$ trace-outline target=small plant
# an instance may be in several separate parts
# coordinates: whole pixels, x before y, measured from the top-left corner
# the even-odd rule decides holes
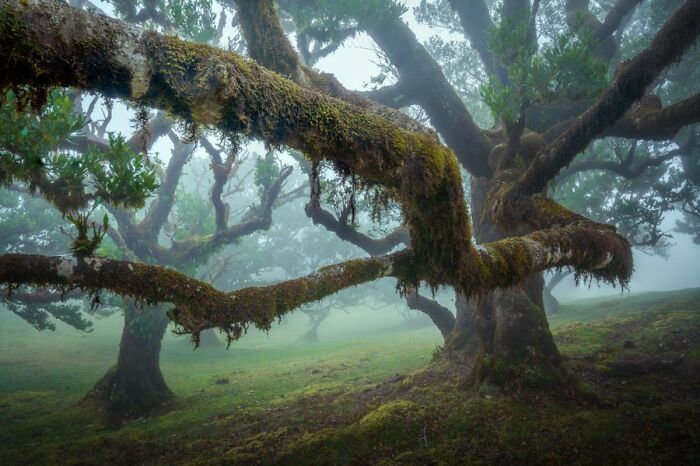
[[[102,225],[98,225],[94,222],[89,221],[89,214],[79,213],[77,215],[67,214],[66,217],[75,227],[77,231],[77,235],[74,239],[71,248],[73,255],[79,258],[92,256],[100,245],[109,227],[108,216],[104,214]]]

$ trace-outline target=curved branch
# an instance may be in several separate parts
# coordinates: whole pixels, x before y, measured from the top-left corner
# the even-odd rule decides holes
[[[589,11],[589,0],[566,0],[565,7],[566,17],[566,21],[570,28],[574,29],[579,33],[584,32],[593,35],[599,40],[594,54],[605,63],[609,63],[619,50],[619,46],[610,33],[597,35],[599,31],[605,32],[606,30],[593,12]],[[583,28],[585,31],[578,31]]]
[[[413,100],[425,110],[432,124],[442,136],[449,147],[453,148],[458,159],[465,169],[475,176],[487,176],[492,173],[487,161],[491,148],[491,144],[478,127],[461,99],[447,80],[438,64],[418,40],[408,25],[401,18],[389,17],[378,24],[370,24],[365,29],[389,58],[400,74],[399,81],[410,93]]]
[[[672,138],[684,127],[700,121],[700,93],[662,108],[659,98],[653,95],[647,95],[643,97],[635,108],[629,111],[617,122],[611,127],[602,132],[599,137],[617,137],[644,140],[667,140]],[[543,134],[544,139],[550,143],[579,121],[576,117],[561,120],[561,121],[548,127]],[[584,108],[571,105],[572,113],[583,113]],[[581,105],[588,107],[583,101]],[[542,119],[542,122],[552,120]]]
[[[406,295],[406,303],[410,309],[421,311],[427,315],[441,332],[443,338],[448,339],[455,326],[455,317],[451,311],[434,300],[429,299],[419,295],[415,291]]]
[[[277,179],[262,193],[260,205],[249,210],[240,223],[221,229],[210,235],[194,237],[179,241],[173,241],[170,249],[159,249],[161,262],[176,265],[185,264],[194,261],[199,257],[207,257],[207,252],[214,250],[260,230],[268,230],[272,222],[272,212],[284,182],[292,172],[292,167],[284,167]]]
[[[221,292],[205,282],[194,279],[173,270],[146,264],[98,258],[80,259],[32,255],[8,254],[0,256],[0,283],[19,284],[32,284],[38,286],[78,287],[88,290],[107,289],[119,294],[128,295],[146,303],[169,302],[176,305],[170,316],[197,340],[200,332],[206,328],[219,327],[227,333],[230,341],[239,338],[251,323],[261,329],[269,329],[273,322],[302,304],[318,300],[344,289],[391,274],[391,265],[395,257],[389,257],[354,260],[326,267],[308,276],[279,283],[273,286],[245,288],[234,292]]]
[[[491,173],[486,160],[490,149],[489,142],[481,133],[464,105],[444,76],[439,66],[420,43],[407,25],[399,18],[389,17],[379,24],[361,25],[389,56],[401,75],[400,80],[410,98],[425,108],[433,124],[443,136],[450,147],[454,148],[461,163],[472,173],[482,176]],[[348,92],[333,78],[319,79],[320,75],[302,66],[282,30],[270,0],[245,0],[238,3],[245,34],[251,48],[251,55],[263,64],[283,74],[288,75],[299,84],[339,98],[400,123],[407,117],[399,112],[400,117],[387,112],[387,107],[382,106],[378,108],[355,93]],[[415,131],[416,122],[412,119],[409,128]]]
[[[513,188],[523,194],[532,194],[542,191],[546,185],[564,167],[595,138],[604,133],[606,129],[612,126],[625,114],[632,104],[642,97],[646,89],[666,67],[680,59],[687,48],[694,44],[700,31],[700,2],[688,0],[667,22],[656,35],[650,46],[633,59],[620,67],[614,80],[593,106],[577,119],[575,123],[539,153]]]
[[[362,92],[361,95],[382,105],[397,109],[404,108],[417,103],[414,95],[400,79],[396,84],[389,85],[370,91]]]
[[[560,172],[559,177],[564,178],[571,176],[582,171],[595,170],[606,170],[612,172],[621,177],[627,179],[633,179],[639,177],[647,169],[651,167],[655,167],[677,156],[681,155],[685,152],[683,148],[678,148],[660,156],[648,158],[632,167],[629,164],[605,160],[586,160],[569,166]]]
[[[233,155],[229,154],[225,163],[221,157],[220,151],[215,148],[207,138],[203,137],[199,139],[201,145],[209,155],[211,160],[211,168],[213,173],[214,181],[211,190],[210,197],[215,213],[215,223],[217,232],[223,232],[226,228],[228,217],[228,204],[223,202],[222,197],[223,190],[230,177],[234,159]]]
[[[640,4],[642,0],[619,0],[608,12],[603,22],[595,32],[595,36],[600,40],[604,39],[605,37],[609,36],[619,28],[624,18],[630,13]]]
[[[163,178],[157,192],[154,201],[150,204],[143,220],[138,228],[155,241],[163,225],[167,219],[171,211],[175,201],[175,194],[181,175],[183,169],[194,149],[194,144],[184,144],[177,140],[167,167]]]
[[[305,207],[306,215],[312,220],[315,225],[322,225],[325,229],[334,233],[340,239],[354,244],[373,256],[385,254],[402,244],[406,244],[410,242],[410,238],[407,228],[401,227],[383,238],[375,239],[370,237],[356,230],[346,223],[339,222],[333,215],[310,201]]]
[[[642,105],[637,109],[628,113],[611,128],[603,133],[607,136],[635,139],[654,140],[665,140],[673,138],[682,127],[700,122],[700,93],[662,108],[656,108]]]

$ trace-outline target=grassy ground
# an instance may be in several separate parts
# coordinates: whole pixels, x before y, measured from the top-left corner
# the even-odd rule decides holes
[[[371,335],[335,337],[333,343],[299,344],[291,331],[278,336],[250,335],[230,351],[210,350],[193,352],[185,343],[170,338],[164,345],[162,369],[177,399],[160,414],[114,426],[78,401],[115,359],[119,320],[100,323],[92,335],[66,331],[38,335],[27,326],[3,314],[0,323],[0,464],[324,464],[693,464],[700,447],[700,289],[583,301],[564,306],[562,312],[550,319],[568,368],[591,397],[577,399],[531,394],[511,398],[487,391],[475,392],[466,389],[459,374],[444,378],[442,363],[428,365],[440,337],[433,328],[413,330],[384,329]]]

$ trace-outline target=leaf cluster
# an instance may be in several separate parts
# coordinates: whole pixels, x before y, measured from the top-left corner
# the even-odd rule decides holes
[[[504,18],[491,30],[489,46],[507,74],[508,82],[503,83],[495,76],[490,76],[488,82],[481,87],[480,95],[495,117],[499,117],[506,122],[515,122],[527,106],[533,103],[546,103],[560,98],[581,99],[598,95],[606,85],[607,66],[592,53],[595,48],[595,41],[591,36],[584,33],[564,32],[537,50],[529,37],[529,25],[527,21]]]

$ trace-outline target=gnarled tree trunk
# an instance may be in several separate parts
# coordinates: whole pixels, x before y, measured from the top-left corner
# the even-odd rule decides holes
[[[473,374],[476,384],[489,384],[514,388],[558,384],[564,376],[560,355],[552,337],[544,311],[542,292],[544,285],[542,274],[538,273],[509,288],[485,292],[463,304],[458,307],[458,316],[454,332],[447,342],[446,350],[468,352],[470,356],[477,352]],[[488,206],[485,201],[490,188],[490,179],[473,177],[471,185],[471,201],[475,219],[474,226],[475,240],[480,244],[512,237],[513,233],[505,233],[493,223],[485,210]]]
[[[108,411],[118,415],[130,415],[139,414],[161,405],[173,396],[161,372],[159,361],[160,357],[161,342],[169,321],[163,312],[143,311],[131,303],[125,309],[124,324],[117,363],[103,377],[88,394],[86,398],[104,403]]]

